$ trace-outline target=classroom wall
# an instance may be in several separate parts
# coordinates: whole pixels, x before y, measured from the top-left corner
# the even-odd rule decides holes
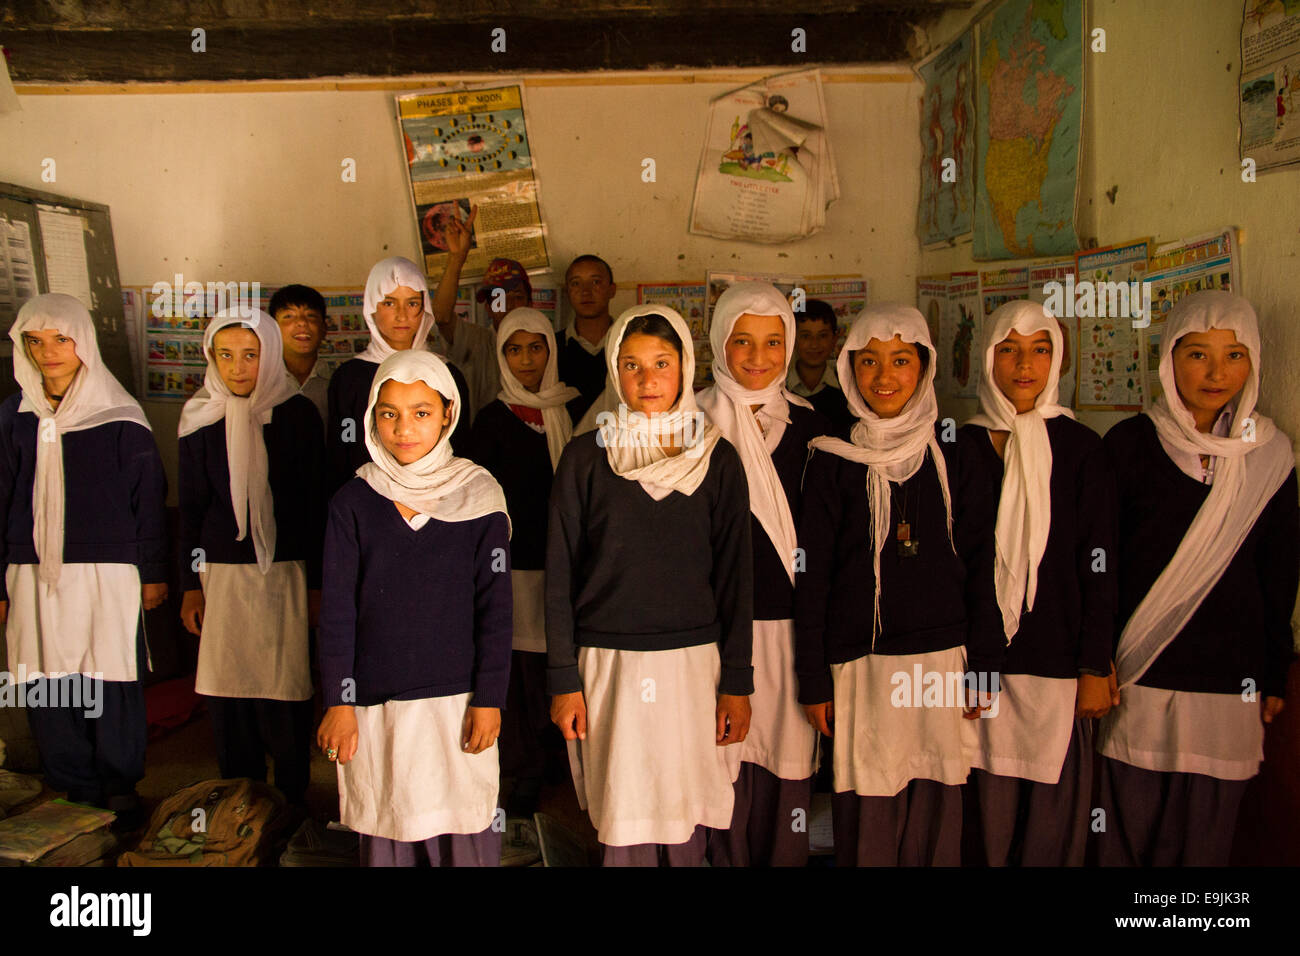
[[[394,93],[444,85],[437,77],[404,81],[277,84],[209,84],[202,91],[21,94],[22,112],[0,115],[0,178],[110,205],[123,285],[148,286],[181,270],[189,279],[362,286],[371,264],[389,254],[419,258],[393,104]],[[593,250],[610,260],[620,287],[614,311],[635,303],[635,281],[703,280],[707,269],[861,274],[870,278],[872,299],[913,299],[920,252],[913,237],[920,151],[915,107],[920,88],[906,67],[829,70],[825,90],[830,132],[844,195],[829,211],[827,228],[813,238],[779,247],[690,236],[687,225],[709,99],[763,75],[763,70],[526,77],[527,123],[536,158],[552,263],[561,272],[572,256]],[[174,497],[178,404],[145,402],[168,468]],[[56,159],[57,182],[39,182],[44,157]],[[641,182],[642,159],[656,159],[657,182]],[[356,159],[356,183],[341,182],[342,159]]]
[[[1300,169],[1259,174],[1256,183],[1242,183],[1238,156],[1237,95],[1242,4],[1213,0],[1092,0],[1088,5],[1088,27],[1106,29],[1107,52],[1085,54],[1086,85],[1079,232],[1102,246],[1150,234],[1162,242],[1235,226],[1243,228],[1241,255],[1242,292],[1258,310],[1262,338],[1261,409],[1293,438],[1300,437],[1300,213]],[[953,248],[921,253],[920,275],[976,268],[968,241]],[[1079,419],[1100,432],[1132,413],[1083,412]],[[952,39],[971,20],[969,16],[945,18],[931,36],[937,42]],[[942,412],[963,419],[975,411],[977,400],[942,402]],[[1117,185],[1113,204],[1104,193]]]

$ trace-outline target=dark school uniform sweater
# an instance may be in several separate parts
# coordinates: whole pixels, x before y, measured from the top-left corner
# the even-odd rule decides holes
[[[780,554],[756,517],[751,513],[754,566],[754,620],[787,620],[793,617],[794,587],[786,571],[792,556]],[[818,412],[791,403],[789,407],[790,421],[771,456],[782,485],[797,531],[800,514],[803,474],[809,456],[808,443],[812,438],[826,434],[831,427]]]
[[[466,521],[430,520],[418,530],[411,529],[392,501],[374,491],[364,479],[355,476],[331,499],[327,526],[318,658],[325,707],[347,704],[368,706],[392,700],[409,700],[472,693],[471,706],[504,708],[509,678],[512,631],[512,599],[506,515],[499,512]]]
[[[467,457],[488,470],[501,486],[505,495],[510,516],[512,532],[510,544],[512,568],[518,570],[543,570],[545,566],[548,511],[553,475],[546,435],[535,431],[514,414],[506,404],[498,399],[491,402],[478,412],[471,432]]]
[[[851,426],[857,420],[849,408],[843,391],[827,383],[822,389],[808,398],[814,409],[822,415],[836,432]]]
[[[306,561],[308,588],[317,589],[321,586],[321,554],[326,498],[323,443],[317,410],[308,398],[296,394],[273,408],[271,421],[263,426],[276,530],[275,561]],[[224,418],[179,439],[180,570],[183,591],[201,588],[193,550],[202,549],[206,563],[235,564],[256,563],[256,551],[250,526],[243,540],[235,540],[238,532],[231,495]]]
[[[327,398],[326,459],[328,474],[328,490],[331,494],[353,477],[357,468],[371,460],[365,441],[364,418],[374,377],[379,365],[364,359],[354,358],[340,364],[330,379]],[[463,455],[470,428],[470,406],[462,403],[462,415],[449,440],[454,454]],[[465,379],[457,367],[448,362],[447,366],[459,392],[458,400],[469,394]],[[343,440],[346,421],[352,422],[349,441]]]
[[[167,582],[169,556],[165,517],[166,477],[151,431],[136,422],[117,421],[61,435],[65,484],[63,562],[131,564],[137,566],[142,584]],[[33,501],[39,418],[34,412],[18,412],[22,393],[11,395],[0,404],[0,504],[4,517],[4,532],[0,547],[0,600],[8,600],[4,576],[9,564],[39,564],[34,541]]]
[[[1300,578],[1300,517],[1296,472],[1292,471],[1258,518],[1224,573],[1183,628],[1138,681],[1142,685],[1180,691],[1242,694],[1249,679],[1260,695],[1284,697],[1288,669],[1294,657],[1290,619]],[[1113,426],[1103,440],[1117,487],[1119,538],[1118,614],[1113,636],[1117,647],[1123,627],[1172,557],[1211,488],[1181,471],[1165,452],[1151,418],[1140,413]]]
[[[1077,678],[1081,670],[1104,675],[1109,673],[1116,613],[1118,565],[1114,490],[1101,438],[1089,428],[1063,415],[1045,421],[1053,459],[1050,478],[1051,523],[1045,550],[1038,567],[1036,596],[1033,611],[1021,610],[1018,630],[1000,657],[999,672],[1053,678]],[[957,443],[966,475],[977,487],[976,495],[993,500],[995,509],[1000,498],[1004,467],[984,426],[968,425],[957,430]]]
[[[577,664],[577,647],[584,646],[654,652],[718,642],[721,656],[720,694],[746,695],[753,692],[752,653],[753,566],[748,490],[739,455],[724,438],[714,447],[703,483],[689,496],[673,491],[661,501],[652,500],[638,482],[616,476],[597,440],[598,431],[575,437],[562,454],[551,495],[546,570],[546,629],[548,644],[548,690],[552,695],[583,690]]]
[[[889,537],[881,551],[881,628],[875,642],[875,655],[911,655],[966,645],[969,671],[991,674],[1000,660],[999,644],[1005,643],[992,578],[994,499],[979,494],[965,474],[955,442],[939,442],[947,467],[953,512],[953,545],[949,543],[942,493],[934,462],[928,453],[919,471],[903,484],[891,483],[891,514]],[[874,589],[870,509],[867,494],[867,466],[824,452],[814,452],[805,473],[799,540],[806,553],[807,569],[796,577],[794,614],[800,703],[821,703],[834,698],[830,665],[854,660],[871,653]],[[900,513],[905,513],[920,551],[915,557],[900,557],[894,535]]]
[[[558,371],[560,381],[579,390],[580,395],[569,402],[567,406],[574,421],[579,422],[604,389],[607,378],[606,353],[603,347],[593,356],[565,331],[560,333],[561,340],[558,351]]]

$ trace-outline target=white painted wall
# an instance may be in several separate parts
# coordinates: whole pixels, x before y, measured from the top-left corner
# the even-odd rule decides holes
[[[188,278],[361,286],[373,262],[391,254],[419,259],[391,90],[316,90],[286,84],[287,92],[245,92],[232,83],[217,92],[22,95],[22,112],[0,115],[0,180],[109,204],[123,284],[145,286],[181,270]],[[851,82],[828,82],[824,91],[843,196],[829,211],[827,229],[808,240],[780,247],[721,241],[686,233],[708,101],[762,73],[697,73],[635,75],[615,86],[604,76],[580,86],[542,78],[527,87],[527,120],[538,166],[553,265],[561,271],[573,255],[593,251],[610,260],[621,288],[614,308],[634,304],[636,281],[702,280],[707,269],[866,274],[875,300],[913,298],[920,251],[913,237],[920,153],[916,102],[920,88],[905,69],[834,71]],[[176,428],[180,405],[149,402],[147,406],[175,490]],[[40,183],[41,160],[56,158],[58,182]],[[641,182],[642,158],[656,158],[657,183]],[[340,160],[356,159],[357,182],[341,182]],[[429,80],[414,80],[407,90],[430,88]]]

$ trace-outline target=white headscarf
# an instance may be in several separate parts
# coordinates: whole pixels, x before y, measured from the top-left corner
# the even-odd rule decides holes
[[[564,404],[580,395],[579,389],[566,386],[559,381],[557,348],[552,325],[543,313],[533,308],[515,308],[504,317],[496,333],[496,354],[502,388],[497,396],[502,402],[541,410],[549,454],[553,469],[557,466],[562,452],[572,434],[572,421]],[[548,350],[548,358],[537,393],[528,392],[510,370],[504,355],[504,348],[511,335],[519,331],[541,334],[545,337]]]
[[[130,421],[151,428],[140,406],[102,362],[92,319],[86,308],[73,296],[51,292],[29,299],[21,308],[9,332],[13,345],[14,375],[23,392],[18,412],[31,412],[39,418],[33,491],[34,544],[39,562],[39,577],[49,586],[57,585],[63,561],[65,492],[62,435],[116,421]],[[45,395],[41,370],[31,358],[23,340],[23,332],[56,330],[72,340],[81,365],[56,410]]]
[[[1051,524],[1051,493],[1052,452],[1045,420],[1062,415],[1073,418],[1073,412],[1058,404],[1060,369],[1063,357],[1063,340],[1058,322],[1043,305],[1025,300],[1006,302],[989,317],[991,323],[979,385],[980,410],[968,423],[1010,433],[1003,453],[1004,467],[996,526],[995,588],[1008,644],[1018,630],[1022,607],[1032,611],[1036,595],[1038,567],[1045,550]],[[993,381],[994,351],[1014,331],[1026,336],[1044,330],[1049,333],[1053,351],[1049,377],[1031,410],[1021,415]]]
[[[428,335],[434,323],[432,300],[425,277],[417,265],[405,257],[390,257],[375,264],[370,271],[365,288],[363,313],[370,335],[369,346],[355,357],[379,364],[396,352],[380,333],[375,320],[375,312],[378,304],[397,287],[405,286],[423,294],[423,313],[412,344],[413,350],[428,351]]]
[[[810,403],[786,389],[786,375],[793,353],[796,334],[795,319],[787,299],[772,285],[760,282],[745,282],[733,285],[722,294],[714,307],[710,336],[714,361],[713,374],[715,384],[697,395],[698,405],[739,453],[745,469],[749,491],[750,508],[778,552],[793,585],[797,534],[786,495],[752,406],[759,405],[763,413],[780,422],[789,423],[789,403],[810,407]],[[785,362],[778,376],[763,390],[748,390],[735,379],[725,360],[725,348],[736,322],[744,314],[779,316],[784,324]]]
[[[1169,314],[1161,344],[1159,375],[1164,394],[1145,413],[1152,419],[1162,441],[1179,450],[1219,458],[1212,486],[1173,556],[1126,623],[1119,642],[1116,665],[1121,687],[1134,683],[1184,627],[1227,568],[1258,517],[1295,466],[1291,441],[1270,419],[1254,412],[1259,393],[1260,340],[1255,312],[1247,300],[1220,290],[1200,291],[1180,299]],[[1219,437],[1197,431],[1193,414],[1187,409],[1178,393],[1173,371],[1173,350],[1181,337],[1210,329],[1231,330],[1250,353],[1250,376],[1237,398],[1228,437]]]
[[[639,482],[655,500],[661,500],[674,490],[688,496],[694,493],[707,474],[712,453],[720,436],[720,431],[699,412],[693,389],[695,362],[689,327],[676,311],[661,305],[638,305],[623,312],[610,329],[607,339],[606,359],[609,381],[607,392],[612,390],[619,403],[615,410],[601,413],[596,422],[599,432],[598,442],[605,448],[611,469],[621,477]],[[649,416],[629,410],[618,376],[618,355],[629,323],[637,316],[658,315],[668,320],[681,341],[681,384],[678,400],[670,411]],[[670,457],[656,441],[660,437],[671,438],[683,447],[683,452]]]
[[[466,521],[496,512],[509,515],[503,491],[488,471],[466,459],[452,456],[450,437],[460,419],[461,405],[453,378],[443,360],[431,352],[413,349],[395,352],[382,362],[374,377],[365,414],[365,441],[372,460],[359,467],[356,473],[380,495],[440,521],[453,522]],[[420,459],[408,465],[400,464],[379,439],[374,411],[382,385],[389,380],[404,383],[422,382],[452,401],[452,415],[434,447]]]
[[[889,538],[892,519],[890,482],[906,482],[922,467],[927,450],[934,460],[946,512],[949,540],[952,545],[952,507],[945,460],[933,430],[939,411],[933,385],[937,369],[937,358],[924,317],[917,309],[899,304],[884,304],[867,307],[853,323],[837,361],[837,371],[850,409],[858,419],[850,431],[851,443],[827,435],[810,441],[810,448],[827,452],[868,466],[867,491],[872,518],[873,566],[875,581],[872,648],[880,626],[880,552]],[[929,360],[914,393],[895,418],[880,418],[869,407],[857,386],[852,364],[853,353],[865,347],[873,338],[886,343],[895,336],[928,350]]]
[[[265,575],[274,561],[277,534],[269,478],[269,465],[262,427],[271,421],[274,407],[292,397],[296,391],[284,372],[281,334],[277,322],[264,312],[254,309],[241,317],[238,310],[226,310],[211,318],[204,335],[203,349],[208,362],[203,386],[184,404],[179,425],[179,437],[184,437],[224,418],[231,498],[238,531],[236,540],[244,540],[251,527],[258,567]],[[249,325],[261,342],[257,382],[248,397],[235,396],[220,375],[213,356],[215,334],[226,327]]]

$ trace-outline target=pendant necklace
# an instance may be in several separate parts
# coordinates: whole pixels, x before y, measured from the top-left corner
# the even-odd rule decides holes
[[[907,518],[908,505],[910,498],[910,489],[904,483],[902,501],[900,508],[899,520],[896,527],[896,537],[898,553],[900,558],[912,558],[917,556],[919,552],[919,541],[913,537],[911,525]],[[899,496],[893,495],[893,500],[897,500]]]

